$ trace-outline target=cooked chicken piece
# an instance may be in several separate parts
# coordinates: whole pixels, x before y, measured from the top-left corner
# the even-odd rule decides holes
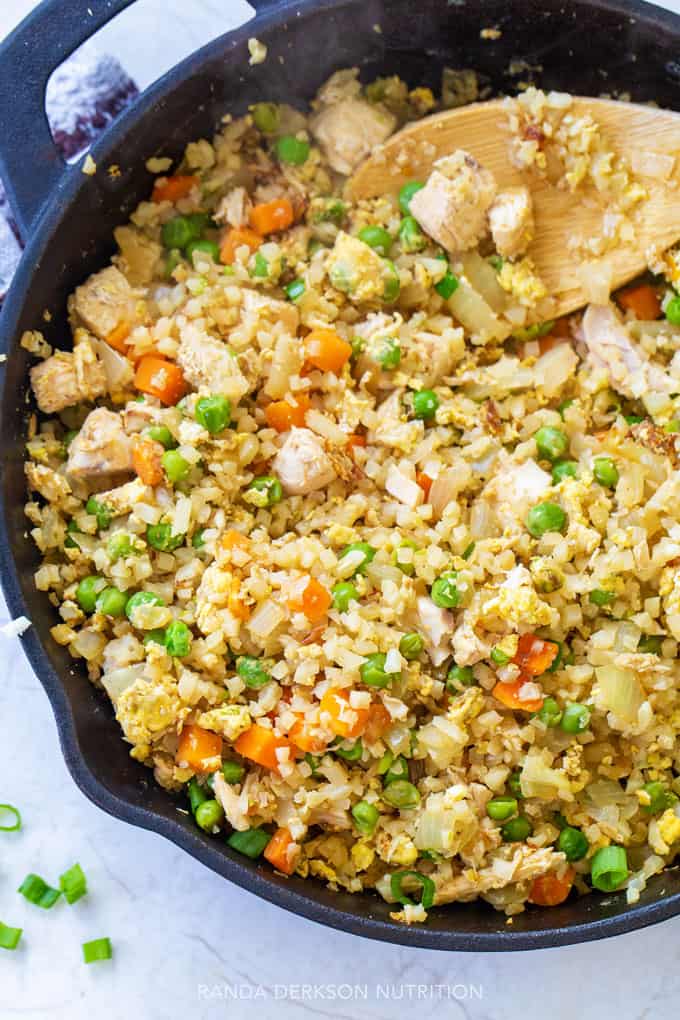
[[[488,210],[489,225],[493,241],[497,251],[502,256],[511,257],[523,254],[532,239],[534,224],[531,194],[527,187],[513,187],[499,192]]]
[[[236,357],[223,341],[210,336],[194,323],[190,322],[180,331],[180,343],[177,354],[177,363],[182,368],[185,378],[196,389],[204,388],[215,394],[221,394],[235,402],[239,401],[248,391],[250,387],[240,368]]]
[[[104,503],[115,517],[129,513],[136,503],[140,502],[148,492],[147,487],[138,477],[110,490],[99,493],[97,498],[100,502]]]
[[[424,386],[429,387],[439,381],[445,376],[451,375],[465,353],[465,343],[462,329],[452,329],[444,329],[442,334],[420,330],[412,335],[417,355],[417,372],[422,381]]]
[[[278,477],[285,492],[290,495],[305,494],[323,488],[337,477],[331,460],[320,438],[309,429],[293,427],[273,462],[273,471]]]
[[[552,485],[552,477],[531,459],[519,464],[511,462],[498,466],[497,472],[482,492],[482,500],[490,499],[496,502],[501,509],[506,510],[511,520],[522,517],[531,505],[538,503]]]
[[[29,460],[25,465],[25,471],[28,483],[29,489],[37,491],[46,501],[52,504],[59,505],[71,494],[71,488],[66,478],[46,465],[38,464]]]
[[[434,666],[440,666],[451,653],[450,644],[450,638],[454,628],[454,617],[450,611],[436,606],[428,596],[418,596],[417,601],[417,611],[421,629],[427,641],[426,650]]]
[[[244,187],[237,187],[228,192],[221,200],[213,216],[214,221],[238,228],[248,225],[250,212],[252,205],[249,195]]]
[[[359,70],[357,66],[350,68],[344,68],[333,73],[330,77],[319,89],[316,98],[316,102],[312,104],[316,107],[334,104],[349,98],[358,98],[361,93],[361,83],[359,79]]]
[[[473,665],[489,657],[492,645],[478,637],[469,621],[464,620],[457,628],[453,636],[451,643],[456,664],[462,667]]]
[[[410,211],[425,232],[450,252],[460,252],[475,247],[487,231],[487,212],[495,196],[496,184],[493,174],[481,166],[470,154],[463,150],[457,150],[453,154],[436,161],[432,172],[423,188],[415,193],[410,202]]]
[[[386,491],[401,503],[413,509],[423,502],[424,494],[423,489],[411,478],[395,465],[391,465],[388,470],[385,485]]]
[[[487,891],[501,888],[512,882],[528,881],[551,870],[564,863],[564,855],[555,851],[552,847],[535,849],[524,845],[513,845],[512,858],[506,859],[508,852],[505,848],[492,856],[492,862],[489,866],[478,871],[468,869],[460,874],[446,880],[438,886],[435,900],[436,904],[471,900]]]
[[[135,304],[133,292],[127,279],[117,268],[111,266],[88,278],[86,283],[77,288],[69,303],[70,308],[84,325],[99,338],[105,340],[116,328],[124,323],[132,324],[135,317]]]
[[[310,120],[310,130],[322,149],[326,158],[332,169],[341,174],[348,175],[369,155],[374,147],[384,142],[394,130],[397,122],[393,114],[382,107],[374,105],[362,99],[350,97],[323,106]]]
[[[626,397],[638,398],[651,391],[665,393],[678,392],[678,383],[659,366],[649,361],[643,351],[632,339],[627,329],[620,319],[613,306],[609,305],[589,305],[584,313],[580,335],[596,365],[607,368],[612,388]]]
[[[87,339],[77,344],[72,352],[59,351],[31,369],[30,374],[31,385],[40,410],[47,414],[58,412],[81,401],[90,401],[106,392],[106,376],[103,364],[98,358],[92,345]]]
[[[120,415],[100,406],[90,413],[70,445],[67,466],[67,474],[77,477],[90,478],[103,475],[126,473],[132,471],[132,439],[125,433]]]
[[[162,250],[161,245],[149,238],[134,227],[126,226],[120,226],[114,230],[114,236],[121,253],[121,268],[128,282],[133,286],[144,286],[153,280],[155,268],[161,256]]]

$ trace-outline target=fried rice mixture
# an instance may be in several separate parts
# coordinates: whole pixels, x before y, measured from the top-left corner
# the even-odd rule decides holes
[[[38,360],[30,375],[37,406],[27,445],[28,517],[43,560],[34,577],[61,619],[51,630],[108,696],[130,750],[212,837],[289,875],[310,876],[351,892],[375,888],[403,922],[424,921],[430,906],[482,898],[508,915],[596,890],[638,898],[648,878],[672,862],[680,845],[677,642],[680,638],[679,297],[673,296],[680,265],[673,251],[657,257],[647,278],[567,320],[550,321],[551,300],[526,253],[534,225],[528,189],[500,190],[492,174],[462,150],[437,162],[429,178],[375,200],[351,203],[342,192],[347,174],[404,122],[478,96],[472,72],[446,72],[442,100],[393,78],[362,85],[351,69],[325,83],[307,115],[281,104],[259,104],[241,119],[225,118],[215,139],[191,142],[179,164],[156,156],[147,166],[156,176],[152,194],[115,233],[119,254],[76,289],[68,304],[74,343],[54,353],[38,331],[21,339]],[[556,170],[555,187],[596,187],[615,208],[627,240],[644,187],[608,153],[596,125],[575,122],[568,97],[530,90],[508,102],[509,144],[527,174]]]

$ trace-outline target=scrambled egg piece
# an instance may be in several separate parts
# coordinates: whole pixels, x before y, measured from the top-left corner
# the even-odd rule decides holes
[[[391,834],[386,831],[380,831],[376,837],[376,849],[381,858],[388,863],[409,867],[415,863],[418,857],[418,850],[409,836],[404,833]]]
[[[228,740],[233,741],[237,739],[239,735],[249,729],[251,725],[251,717],[247,707],[243,705],[227,705],[202,713],[198,719],[198,725],[204,728],[220,734]]]
[[[526,257],[516,262],[505,261],[498,276],[499,283],[507,292],[511,294],[524,306],[530,308],[547,296],[547,290],[545,284],[535,272],[535,268],[531,259]]]
[[[661,816],[658,820],[658,830],[661,837],[669,847],[680,839],[680,817],[677,816],[673,808],[668,808]]]
[[[515,567],[508,575],[506,580],[493,597],[486,602],[482,611],[483,622],[497,617],[516,626],[529,627],[545,627],[553,624],[556,613],[554,609],[541,599],[531,585],[531,578],[525,567]]]
[[[164,676],[159,683],[140,678],[118,697],[116,709],[116,718],[123,730],[127,740],[135,746],[136,757],[143,761],[148,756],[151,743],[167,730],[178,727],[190,710],[188,706],[183,705],[178,693],[177,684],[171,676]]]
[[[375,851],[365,843],[359,842],[352,846],[351,851],[351,859],[354,866],[357,871],[365,871],[371,866],[375,858]]]
[[[375,251],[362,241],[342,231],[338,234],[333,248],[328,257],[326,267],[329,278],[333,286],[349,296],[351,300],[358,302],[383,301],[389,294],[389,286],[390,266]]]

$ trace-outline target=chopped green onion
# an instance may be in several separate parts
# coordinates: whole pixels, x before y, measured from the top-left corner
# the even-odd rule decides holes
[[[506,665],[510,660],[510,656],[503,651],[499,646],[494,646],[491,651],[490,657],[493,662],[498,665]]]
[[[475,679],[472,667],[468,666],[463,667],[453,664],[447,674],[447,680],[446,684],[447,690],[454,692],[459,692],[465,688],[474,685]]]
[[[249,491],[257,493],[257,501],[255,505],[261,508],[270,507],[280,502],[283,497],[283,490],[280,482],[275,476],[261,476],[254,479],[247,487]]]
[[[420,903],[424,909],[431,908],[434,902],[435,890],[435,885],[432,879],[417,871],[413,870],[404,870],[406,871],[397,872],[392,875],[390,881],[390,886],[392,895],[401,905],[416,905],[415,901],[410,898],[404,892],[402,886],[404,879],[408,877],[415,879],[420,883],[421,891]]]
[[[8,950],[15,950],[18,945],[24,929],[7,926],[0,921],[0,948]]]
[[[443,278],[435,285],[434,289],[444,300],[448,300],[459,287],[459,281],[455,275],[448,268]]]
[[[424,183],[417,180],[413,180],[403,185],[400,189],[398,196],[398,201],[400,209],[404,216],[410,215],[410,202],[414,195],[425,186]]]
[[[260,828],[252,828],[244,831],[236,831],[232,833],[227,842],[230,847],[240,853],[252,859],[260,857],[271,838],[270,834]]]
[[[512,795],[518,799],[523,799],[523,794],[521,788],[521,771],[515,771],[508,777],[507,784]]]
[[[61,891],[51,887],[40,877],[34,874],[28,874],[17,891],[23,895],[29,902],[44,909],[50,909],[61,896]]]
[[[594,888],[604,892],[612,892],[622,884],[628,876],[628,867],[626,850],[622,847],[615,845],[600,848],[594,855],[591,861],[591,880]]]
[[[473,541],[465,548],[461,555],[464,560],[468,561],[474,552],[476,545],[477,544]]]
[[[334,753],[343,759],[350,762],[359,761],[363,754],[363,745],[361,739],[359,738],[348,746],[341,746],[344,742],[340,740],[333,748]]]
[[[398,780],[408,780],[409,774],[408,765],[408,761],[402,754],[394,758],[394,755],[387,765],[384,775],[383,783],[385,787],[391,783]]]
[[[677,801],[677,797],[661,781],[650,781],[643,785],[642,789],[649,797],[649,804],[641,804],[642,809],[649,814],[653,814],[660,813],[673,805]]]
[[[600,589],[592,589],[589,594],[589,601],[590,603],[599,607],[603,607],[613,602],[616,598],[616,594],[613,592]]]
[[[292,301],[298,300],[304,293],[306,288],[304,279],[295,279],[284,287],[287,298]]]
[[[0,824],[0,830],[6,832],[17,831],[21,829],[22,822],[20,813],[18,809],[12,805],[8,804],[0,804],[0,823],[4,820],[2,816],[8,814],[12,816],[11,824],[9,824],[9,819],[4,819],[8,824]]]
[[[241,782],[245,774],[245,767],[238,763],[233,761],[224,761],[222,767],[222,773],[225,781],[231,785],[237,784]]]
[[[236,671],[248,688],[254,689],[258,689],[264,686],[272,680],[271,674],[264,667],[261,660],[253,656],[245,655],[238,658],[236,664]]]
[[[190,650],[193,638],[189,627],[182,620],[175,620],[170,623],[166,629],[165,634],[165,646],[169,655],[173,657],[180,658],[187,656]]]
[[[82,944],[83,958],[86,964],[108,960],[112,958],[112,946],[109,937],[102,937]]]
[[[198,782],[194,776],[187,785],[187,791],[191,809],[193,816],[201,805],[210,798],[203,788]]]
[[[387,371],[395,370],[399,365],[401,360],[401,347],[396,339],[390,338],[385,343],[376,355],[376,359],[381,366]]]
[[[60,888],[64,895],[67,902],[72,905],[84,896],[87,892],[87,884],[86,877],[80,865],[76,863],[61,875],[59,879]]]
[[[387,775],[394,760],[394,755],[392,751],[388,749],[382,756],[378,763],[377,772],[380,775]]]

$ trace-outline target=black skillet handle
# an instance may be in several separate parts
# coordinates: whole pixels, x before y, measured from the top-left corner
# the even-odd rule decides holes
[[[0,45],[0,170],[22,238],[26,241],[48,197],[64,171],[65,165],[53,141],[45,111],[45,89],[51,73],[81,44],[135,0],[44,0]]]

